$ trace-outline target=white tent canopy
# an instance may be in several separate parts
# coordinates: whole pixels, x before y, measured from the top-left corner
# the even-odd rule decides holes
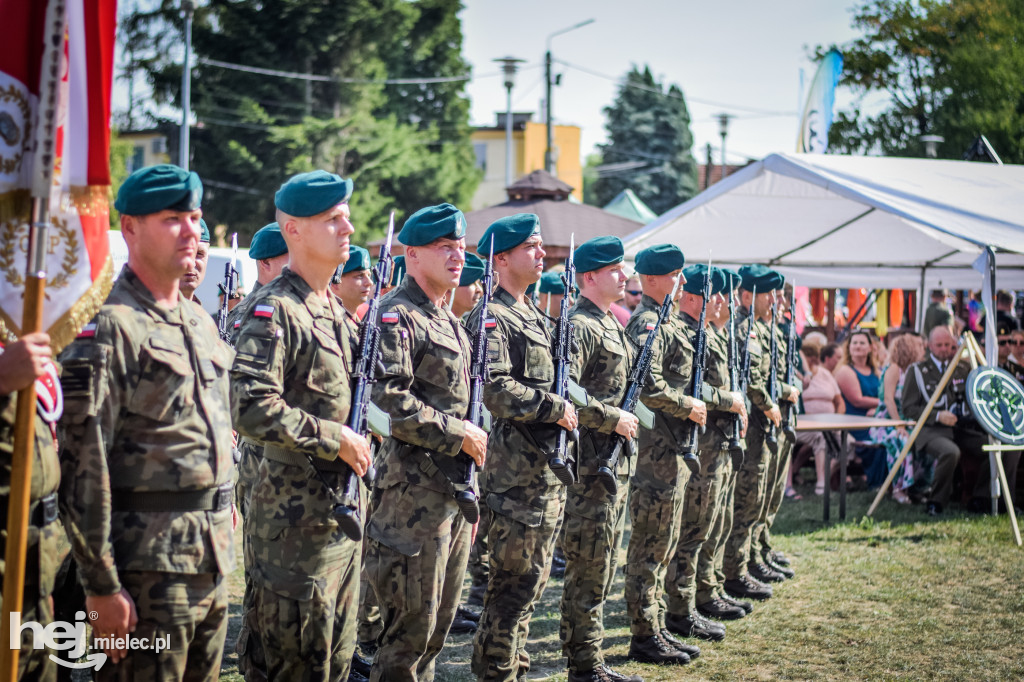
[[[1024,166],[903,158],[789,154],[774,154],[739,171],[625,238],[627,259],[647,246],[665,242],[681,245],[689,262],[705,262],[710,251],[714,263],[727,267],[750,263],[768,264],[803,286],[831,288],[980,288],[981,274],[971,266],[987,245],[995,249],[999,288],[1024,288]]]

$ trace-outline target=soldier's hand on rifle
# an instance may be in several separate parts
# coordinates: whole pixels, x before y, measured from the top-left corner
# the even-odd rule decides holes
[[[466,433],[462,445],[462,451],[471,457],[479,468],[483,467],[486,459],[487,437],[487,433],[469,421],[465,421]]]
[[[935,419],[941,424],[951,427],[957,423],[957,416],[950,411],[944,410],[938,412]]]
[[[776,405],[768,410],[764,410],[764,412],[769,421],[777,427],[779,427],[781,423],[781,412],[779,407]]]
[[[45,367],[52,357],[48,334],[40,332],[25,335],[17,341],[6,345],[0,355],[0,391],[4,394],[12,393],[28,387],[45,372]]]
[[[794,404],[798,402],[801,391],[796,387],[792,387],[790,394],[784,398],[786,400]]]
[[[747,414],[744,396],[738,392],[731,392],[733,402],[729,409],[730,412],[740,415],[745,421]]]
[[[634,415],[626,411],[621,411],[619,419],[614,432],[629,439],[635,438],[639,422],[638,418]]]
[[[94,635],[101,637],[116,638],[124,638],[134,631],[138,620],[134,602],[128,592],[122,588],[120,592],[110,595],[86,597],[86,605],[89,615]],[[127,649],[109,649],[104,650],[114,664],[127,657]]]
[[[570,403],[566,401],[565,408],[565,412],[562,418],[556,423],[570,432],[578,427],[578,417],[574,406]]]
[[[360,436],[347,426],[343,426],[341,446],[338,455],[360,477],[364,475],[371,464],[370,451],[369,445],[365,437]]]
[[[707,417],[707,408],[705,403],[701,400],[697,399],[693,399],[692,404],[692,408],[688,418],[694,422],[701,426],[705,426]]]

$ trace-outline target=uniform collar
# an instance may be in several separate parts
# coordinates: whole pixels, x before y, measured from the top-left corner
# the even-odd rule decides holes
[[[689,313],[680,310],[679,316],[688,326],[694,330],[698,330],[699,320],[692,317]]]
[[[594,302],[586,297],[581,295],[577,300],[574,308],[586,313],[594,318],[601,319],[611,314],[610,310],[606,312],[601,310]]]
[[[184,307],[185,300],[179,289],[177,293],[178,298],[176,306],[170,309],[157,305],[152,293],[130,267],[126,263],[115,285],[123,289],[145,310],[152,316],[169,323],[176,324],[182,324],[182,311]]]
[[[322,300],[312,289],[304,279],[286,266],[280,275],[299,297],[310,314],[314,317],[322,315],[330,315],[330,310],[329,303]],[[329,295],[333,295],[329,291]]]
[[[433,316],[443,316],[443,312],[450,316],[448,311],[436,305],[424,292],[416,280],[407,273],[398,287],[399,291],[417,307],[423,310]]]

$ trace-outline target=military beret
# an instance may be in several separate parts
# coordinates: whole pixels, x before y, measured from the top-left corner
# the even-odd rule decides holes
[[[349,252],[349,259],[342,265],[342,274],[362,270],[369,270],[371,267],[371,260],[369,252],[365,248],[354,245],[350,245]]]
[[[577,272],[582,273],[594,271],[607,266],[622,262],[624,257],[624,248],[620,238],[611,236],[602,236],[588,240],[576,248],[574,255],[574,261]]]
[[[210,241],[210,233],[209,229],[205,220],[201,218],[200,221],[201,233],[199,241],[209,243]]]
[[[718,294],[727,291],[729,280],[724,270],[715,266],[712,266],[712,294]]]
[[[258,230],[253,236],[249,249],[249,257],[255,260],[269,259],[288,253],[287,245],[282,236],[280,228],[277,222],[273,222]]]
[[[460,239],[466,235],[466,222],[463,213],[453,205],[445,203],[439,205],[422,208],[408,218],[398,236],[399,242],[407,246],[419,246],[426,245],[440,238]]]
[[[401,255],[394,257],[390,286],[397,286],[402,280],[406,271],[405,260],[405,255]]]
[[[721,268],[715,268],[722,273],[724,280],[722,292],[726,292],[738,287],[741,279],[739,273],[729,269]]]
[[[709,270],[707,264],[703,263],[695,263],[683,269],[683,275],[687,281],[682,286],[683,290],[689,293],[702,296],[704,292],[705,282],[708,277]],[[711,287],[711,293],[715,292],[716,279],[714,275],[714,270],[713,266],[710,273]],[[725,281],[723,276],[721,281]]]
[[[486,265],[485,261],[474,254],[466,253],[466,260],[460,277],[459,286],[468,286],[480,280],[483,276]]]
[[[538,215],[530,213],[521,213],[513,215],[502,217],[492,223],[485,231],[479,240],[477,246],[477,251],[482,255],[490,254],[490,247],[492,236],[494,241],[494,253],[498,254],[509,250],[521,244],[534,234],[540,234],[540,223]]]
[[[193,211],[200,207],[203,194],[203,187],[198,175],[171,164],[161,164],[136,170],[121,184],[114,207],[122,214],[137,216],[152,214],[167,209],[179,211]]]
[[[538,284],[540,294],[560,294],[564,292],[564,285],[561,278],[563,273],[558,271],[548,271],[543,273]]]
[[[645,275],[664,275],[683,268],[685,264],[685,258],[681,249],[677,246],[670,244],[662,244],[647,248],[637,253],[635,259],[635,269],[637,273]]]
[[[349,199],[353,190],[352,181],[323,170],[317,170],[310,172],[297,174],[281,185],[275,196],[275,207],[286,214],[297,217],[309,217],[318,215]]]
[[[765,292],[781,288],[784,282],[782,275],[764,265],[757,264],[741,266],[738,271],[741,279],[740,287],[745,290],[749,291],[753,291],[755,287],[758,292]]]

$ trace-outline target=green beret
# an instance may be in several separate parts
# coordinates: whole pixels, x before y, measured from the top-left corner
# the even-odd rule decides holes
[[[468,286],[480,280],[483,276],[486,265],[485,261],[474,254],[465,253],[466,260],[460,277],[459,286]]]
[[[420,246],[429,244],[440,238],[458,239],[464,237],[466,233],[466,222],[463,213],[453,205],[445,203],[439,205],[422,208],[408,218],[398,236],[399,242],[407,246]]]
[[[783,289],[785,283],[785,279],[784,275],[776,270],[771,270],[772,275],[776,278],[774,288],[775,290],[779,290]]]
[[[275,195],[275,207],[286,214],[297,217],[309,217],[317,215],[347,201],[353,192],[352,180],[321,170],[295,175],[283,184]]]
[[[564,292],[564,285],[561,278],[563,273],[556,271],[548,271],[543,273],[539,282],[539,294],[560,294]]]
[[[350,245],[349,250],[349,259],[342,265],[342,275],[354,271],[367,270],[371,269],[371,258],[369,252],[365,248],[354,245]]]
[[[210,241],[210,232],[207,224],[204,219],[201,218],[200,221],[201,233],[199,241],[209,243]]]
[[[738,287],[741,279],[739,274],[735,271],[723,268],[716,268],[722,272],[725,279],[725,283],[722,290],[724,292],[734,289]]]
[[[148,215],[167,209],[178,211],[193,211],[200,207],[203,194],[203,187],[198,175],[171,164],[161,164],[140,169],[131,174],[120,186],[114,207],[122,214],[136,216]]]
[[[253,236],[249,249],[249,257],[255,260],[269,259],[288,253],[287,245],[282,237],[280,228],[277,222],[273,222],[258,230]]]
[[[708,278],[708,266],[704,263],[697,263],[686,267],[683,271],[683,275],[687,281],[681,286],[685,292],[697,295],[702,297],[704,292],[705,282]],[[714,293],[716,281],[713,267],[710,275],[711,285],[711,292]]]
[[[729,279],[724,270],[716,266],[712,266],[712,294],[718,294],[727,291]]]
[[[594,237],[580,245],[574,252],[574,261],[577,272],[582,273],[594,271],[607,266],[622,262],[624,257],[624,248],[620,238],[611,236]]]
[[[405,260],[405,255],[401,255],[393,258],[393,268],[390,285],[393,287],[398,285],[402,280],[406,271]]]
[[[647,248],[637,253],[635,259],[635,269],[637,273],[647,275],[664,275],[683,268],[685,264],[685,258],[683,252],[678,246],[670,244],[662,244]]]
[[[762,293],[777,289],[782,287],[784,280],[780,274],[764,265],[757,264],[753,265],[744,265],[739,268],[739,273],[741,281],[740,286],[743,290],[753,291],[755,287],[758,292]]]
[[[530,213],[520,213],[514,215],[502,217],[495,221],[487,228],[479,240],[477,246],[478,253],[485,255],[490,253],[490,247],[492,236],[494,241],[494,253],[498,254],[509,250],[521,244],[534,234],[540,234],[540,221],[537,215]]]

